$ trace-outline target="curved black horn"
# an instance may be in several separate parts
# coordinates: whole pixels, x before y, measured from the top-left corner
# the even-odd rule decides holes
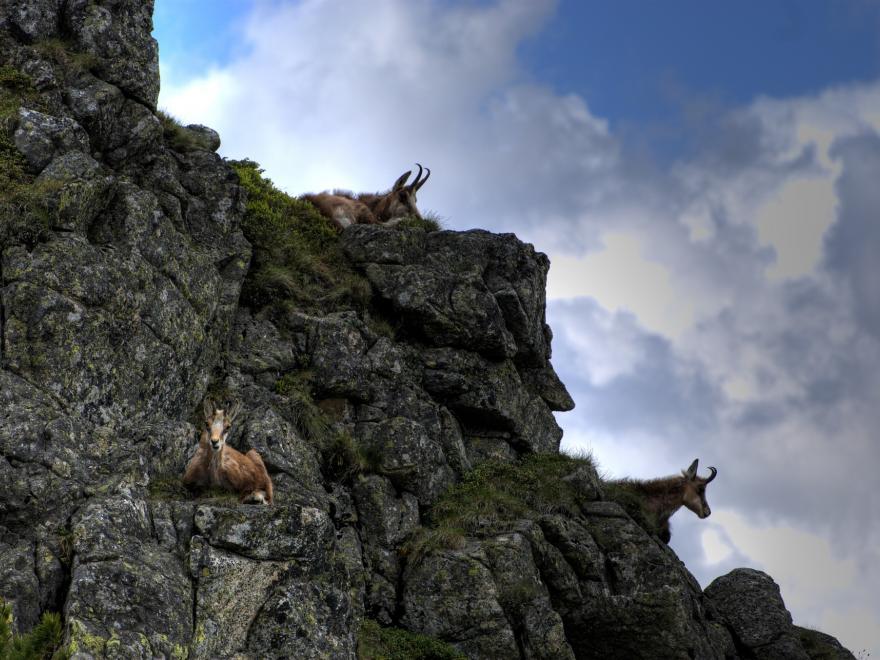
[[[711,471],[711,476],[706,479],[705,483],[709,483],[710,482],[716,477],[717,473],[717,469],[711,466],[707,468]]]
[[[414,190],[418,191],[424,184],[428,179],[430,175],[431,172],[429,168],[425,168],[426,172],[427,172],[424,179],[419,182],[417,186],[415,186]]]
[[[409,188],[417,190],[417,187],[419,183],[419,179],[420,179],[423,172],[423,167],[418,163],[416,163],[419,171],[412,182],[409,186]]]

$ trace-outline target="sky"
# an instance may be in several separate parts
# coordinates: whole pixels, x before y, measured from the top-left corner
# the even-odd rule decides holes
[[[416,160],[432,169],[431,182],[419,192],[420,209],[436,212],[446,228],[514,232],[550,257],[547,318],[554,332],[553,362],[578,407],[558,415],[565,451],[590,450],[608,476],[654,477],[677,473],[695,458],[719,471],[707,494],[713,513],[704,521],[683,510],[674,516],[672,546],[703,586],[739,565],[765,570],[777,581],[796,623],[832,633],[857,655],[880,657],[880,441],[880,185],[880,3],[875,0],[745,0],[736,3],[560,0],[156,0],[155,28],[163,82],[160,105],[185,122],[205,124],[221,132],[223,156],[255,159],[278,186],[292,194],[336,188],[370,191],[385,189]]]

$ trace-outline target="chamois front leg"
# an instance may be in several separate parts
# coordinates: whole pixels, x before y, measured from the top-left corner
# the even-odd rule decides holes
[[[183,478],[183,483],[186,488],[190,490],[196,490],[206,488],[210,483],[210,471],[211,451],[209,447],[208,432],[203,430],[200,440],[199,445],[195,453],[187,465]]]
[[[254,490],[248,497],[250,501],[259,502],[266,504],[272,504],[274,499],[273,484],[263,461],[256,449],[250,449],[245,456],[250,460],[254,467]]]

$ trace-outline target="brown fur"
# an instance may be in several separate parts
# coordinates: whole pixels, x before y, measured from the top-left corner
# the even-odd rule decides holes
[[[212,486],[239,493],[242,502],[248,501],[272,504],[274,496],[272,481],[259,453],[253,448],[244,454],[226,444],[226,437],[238,410],[237,406],[227,414],[221,409],[215,409],[209,401],[205,404],[205,422],[207,427],[202,432],[198,448],[187,466],[183,479],[183,484],[192,490]]]
[[[426,170],[428,174],[422,179],[422,166],[417,164],[420,170],[413,182],[406,186],[406,182],[411,174],[411,170],[404,173],[395,182],[391,190],[380,193],[365,193],[355,194],[349,191],[341,190],[304,195],[302,198],[312,203],[320,213],[329,219],[341,230],[352,224],[378,224],[393,225],[407,217],[422,218],[417,206],[417,192],[430,176],[430,170]]]
[[[348,196],[341,194],[322,192],[323,193],[305,195],[301,197],[314,205],[320,213],[332,221],[340,230],[352,224],[376,224],[376,219],[373,213],[365,203]]]
[[[647,509],[656,516],[660,527],[660,538],[667,544],[671,538],[669,519],[680,507],[684,505],[702,519],[710,515],[711,511],[705,496],[706,485],[714,478],[717,471],[711,467],[712,475],[707,478],[697,476],[698,459],[696,459],[687,470],[683,470],[681,476],[673,476],[644,481],[625,479],[613,482],[642,496]]]

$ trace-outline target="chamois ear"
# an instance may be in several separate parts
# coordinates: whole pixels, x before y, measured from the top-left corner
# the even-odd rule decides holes
[[[400,176],[395,182],[392,188],[392,192],[398,191],[403,188],[411,174],[411,169]]]
[[[695,459],[691,464],[687,470],[682,472],[683,476],[690,480],[695,480],[698,467],[698,460],[700,459]]]
[[[206,398],[203,403],[203,413],[206,424],[210,424],[213,419],[214,413],[214,404],[210,398]]]

